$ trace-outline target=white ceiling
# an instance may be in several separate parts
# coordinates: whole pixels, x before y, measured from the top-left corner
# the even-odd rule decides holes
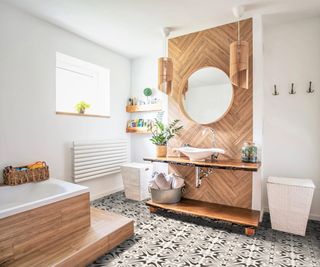
[[[24,10],[29,13],[94,42],[128,57],[133,58],[151,54],[162,54],[163,40],[160,31],[161,27],[173,27],[174,31],[170,36],[176,36],[212,27],[234,21],[232,7],[239,5],[245,5],[245,18],[258,14],[273,14],[290,13],[315,15],[320,13],[320,0],[0,0]]]

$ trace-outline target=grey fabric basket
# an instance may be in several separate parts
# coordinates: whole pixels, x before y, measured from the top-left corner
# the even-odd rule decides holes
[[[158,203],[167,204],[171,204],[179,202],[181,199],[182,192],[184,189],[184,187],[180,187],[182,188],[164,190],[149,188],[149,190],[151,194],[151,198],[153,202]]]

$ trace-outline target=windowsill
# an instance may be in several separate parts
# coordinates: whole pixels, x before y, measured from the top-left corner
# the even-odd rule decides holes
[[[89,117],[95,117],[106,118],[110,118],[110,116],[103,115],[87,114],[83,114],[70,112],[66,112],[56,111],[56,114],[59,115],[69,115],[74,116]]]

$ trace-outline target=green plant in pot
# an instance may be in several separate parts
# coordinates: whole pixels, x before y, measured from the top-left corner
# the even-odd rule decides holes
[[[153,125],[149,126],[149,129],[152,133],[152,138],[150,139],[152,143],[156,145],[156,156],[159,157],[165,157],[167,153],[167,144],[169,140],[182,130],[183,126],[179,126],[178,123],[180,122],[179,120],[175,120],[166,126],[164,123],[159,120],[155,119],[155,123]]]
[[[149,102],[149,98],[152,94],[152,89],[150,88],[145,88],[143,92],[144,94],[147,98],[148,104]]]
[[[75,106],[75,110],[76,109],[78,113],[83,114],[84,114],[86,109],[89,108],[90,108],[91,105],[83,101],[78,102]]]

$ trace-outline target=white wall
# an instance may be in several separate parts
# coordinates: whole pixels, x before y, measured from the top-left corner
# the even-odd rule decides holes
[[[143,88],[149,87],[153,89],[153,96],[156,96],[161,99],[163,106],[164,113],[163,117],[163,121],[167,123],[167,96],[159,91],[157,88],[158,77],[157,64],[158,64],[157,60],[159,56],[155,55],[153,56],[145,57],[132,60],[131,65],[131,96],[134,97],[134,96],[142,99],[145,98],[143,94]],[[133,162],[143,162],[143,157],[150,157],[155,156],[155,145],[152,144],[150,140],[151,136],[150,134],[132,134],[131,139],[131,157]],[[157,112],[150,112],[146,113],[133,113],[130,118],[140,117],[153,119],[157,116]],[[167,164],[160,164],[154,164],[154,169],[158,171],[167,171]]]
[[[72,157],[70,148],[73,140],[89,140],[122,138],[131,139],[124,129],[129,116],[125,113],[125,107],[130,90],[130,61],[123,57],[70,33],[20,11],[0,3],[0,32],[1,36],[0,49],[0,169],[8,165],[16,165],[28,163],[39,160],[45,160],[50,167],[51,177],[72,181]],[[56,51],[61,52],[110,69],[111,115],[111,119],[55,115],[55,61]],[[121,189],[123,187],[120,175],[113,175],[108,177],[89,181],[84,184],[89,186],[93,196],[98,196]]]
[[[262,211],[260,219],[264,218],[263,217],[263,213],[264,209],[262,203],[262,196],[264,189],[262,185],[263,181],[264,160],[262,151],[263,149],[263,59],[263,29],[262,18],[260,15],[253,18],[253,85],[253,140],[258,148],[258,157],[262,164],[258,171],[253,173],[252,190],[252,209]]]
[[[264,174],[265,180],[269,176],[277,176],[307,178],[312,179],[317,187],[313,200],[311,212],[311,218],[320,219],[320,97],[320,17],[276,25],[267,25],[264,30],[264,111],[264,128],[263,139],[264,147],[263,154]],[[309,81],[313,81],[313,87],[317,91],[313,94],[306,94]],[[293,95],[288,94],[291,82],[295,83],[297,94]],[[276,84],[280,92],[280,96],[272,96],[273,84]],[[267,205],[265,196],[265,205]]]

